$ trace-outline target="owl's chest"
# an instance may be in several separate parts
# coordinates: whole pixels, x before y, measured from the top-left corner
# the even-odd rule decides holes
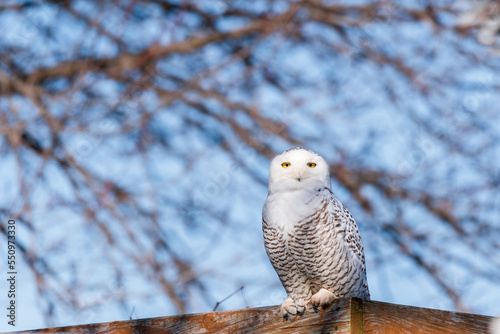
[[[263,214],[264,219],[274,227],[280,231],[285,239],[295,235],[303,231],[302,223],[310,217],[312,217],[321,207],[323,202],[320,197],[307,193],[295,193],[290,193],[280,194],[280,196],[270,196],[266,201]]]

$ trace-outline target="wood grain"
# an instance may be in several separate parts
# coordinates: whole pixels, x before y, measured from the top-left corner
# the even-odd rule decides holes
[[[82,334],[93,333],[112,333],[116,334],[137,333],[256,333],[378,333],[487,333],[488,325],[492,317],[470,314],[452,312],[406,306],[373,301],[366,301],[356,298],[340,300],[327,310],[315,314],[312,310],[292,321],[284,321],[281,316],[280,307],[275,306],[236,310],[184,315],[84,325],[43,329],[16,333],[78,333]]]
[[[364,333],[452,333],[456,334],[467,333],[488,333],[488,324],[494,318],[486,316],[422,308],[371,301],[364,301],[363,324]]]

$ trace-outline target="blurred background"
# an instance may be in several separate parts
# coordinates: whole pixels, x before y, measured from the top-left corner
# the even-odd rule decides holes
[[[356,218],[364,241],[370,290],[373,300],[490,315],[500,314],[500,110],[500,6],[495,0],[421,1],[234,0],[152,0],[66,1],[3,1],[0,5],[0,252],[3,278],[7,271],[7,220],[16,220],[18,286],[16,330],[212,311],[217,303],[230,295],[217,309],[222,310],[281,304],[286,295],[265,254],[261,229],[261,209],[266,196],[269,161],[274,155],[294,146],[303,146],[323,155],[330,162],[333,191]],[[4,277],[0,286],[4,307],[8,286]],[[2,319],[0,330],[14,330]]]

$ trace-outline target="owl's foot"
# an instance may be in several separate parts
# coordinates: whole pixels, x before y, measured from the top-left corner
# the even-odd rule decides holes
[[[311,300],[313,308],[315,312],[318,312],[318,309],[320,305],[323,310],[325,309],[329,306],[337,299],[334,294],[327,290],[323,288],[321,288],[317,293],[313,295]]]
[[[298,303],[290,297],[287,297],[281,306],[282,313],[284,320],[289,320],[287,319],[293,320],[297,315],[301,315],[305,312],[305,307],[304,303]]]

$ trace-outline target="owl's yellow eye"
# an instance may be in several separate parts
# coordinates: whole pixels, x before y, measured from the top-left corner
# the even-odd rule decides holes
[[[291,163],[287,162],[285,162],[280,165],[284,168],[287,168],[291,166]]]
[[[311,168],[314,168],[316,165],[316,163],[310,162],[306,164],[308,165],[307,166]]]

